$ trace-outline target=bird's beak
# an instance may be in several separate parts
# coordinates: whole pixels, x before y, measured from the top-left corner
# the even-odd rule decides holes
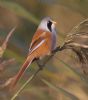
[[[53,24],[58,24],[54,21],[52,21]]]

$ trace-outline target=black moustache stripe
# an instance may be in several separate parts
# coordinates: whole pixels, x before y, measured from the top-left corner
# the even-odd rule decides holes
[[[52,27],[51,29],[52,23],[51,21],[48,21],[47,25],[48,29],[52,32]]]

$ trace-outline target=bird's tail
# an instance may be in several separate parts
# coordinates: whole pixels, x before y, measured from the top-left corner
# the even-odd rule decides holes
[[[29,67],[32,62],[34,58],[34,56],[33,55],[29,55],[26,60],[17,74],[13,79],[13,81],[11,85],[12,88],[15,87],[15,86],[20,79],[21,77],[28,67],[28,65]]]

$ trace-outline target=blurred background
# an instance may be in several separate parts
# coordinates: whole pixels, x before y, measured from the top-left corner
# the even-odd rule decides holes
[[[13,58],[15,58],[15,63],[9,64],[6,66],[4,68],[0,73],[0,83],[1,85],[5,83],[8,79],[16,74],[26,58],[28,51],[29,46],[32,37],[35,32],[38,25],[42,18],[49,16],[58,23],[56,27],[57,31],[57,45],[62,45],[68,32],[70,32],[72,28],[80,22],[88,17],[88,0],[0,0],[0,43],[1,45],[10,30],[14,27],[16,27],[16,29],[9,41],[8,46],[3,56],[2,60],[7,60]],[[77,72],[82,74],[81,67],[81,66],[75,55],[69,50],[64,50],[66,51],[59,52],[49,61],[43,70],[36,77],[22,92],[16,99],[17,100],[72,100],[71,98],[64,93],[60,91],[58,92],[53,89],[49,87],[43,82],[42,83],[41,79],[44,79],[55,85],[56,87],[60,87],[64,89],[70,93],[78,98],[78,100],[88,100],[88,84],[82,80],[79,76],[74,70],[78,71]],[[37,64],[33,63],[29,69],[27,70],[22,78],[18,83],[16,88],[13,92],[9,92],[7,88],[0,89],[0,100],[10,100],[13,95],[25,82],[38,68]]]

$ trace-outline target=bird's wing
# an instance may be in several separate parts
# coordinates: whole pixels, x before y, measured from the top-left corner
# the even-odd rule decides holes
[[[41,30],[40,30],[36,32],[33,37],[31,44],[30,43],[29,53],[32,52],[42,44],[45,42],[45,38],[46,32],[45,32]]]

